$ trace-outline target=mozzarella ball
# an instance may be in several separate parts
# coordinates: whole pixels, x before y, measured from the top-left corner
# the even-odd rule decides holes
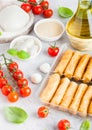
[[[10,32],[16,32],[18,29],[18,31],[24,27],[28,22],[30,19],[29,15],[17,5],[10,5],[8,6],[7,6],[1,10],[0,11],[0,23],[1,29],[2,27],[5,31]]]
[[[45,63],[40,66],[40,71],[44,73],[48,73],[51,69],[50,65],[47,63]]]
[[[34,73],[31,77],[31,82],[37,84],[41,82],[42,81],[42,77],[41,74],[37,73]]]

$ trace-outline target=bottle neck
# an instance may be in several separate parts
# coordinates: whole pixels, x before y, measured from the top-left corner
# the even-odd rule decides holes
[[[92,7],[92,0],[78,0],[78,1],[79,4],[83,4],[83,2],[86,6],[86,4],[90,4]]]
[[[88,18],[88,14],[90,14],[92,16],[91,10],[92,8],[92,3],[91,2],[92,0],[77,0],[79,1],[77,10],[75,14],[75,16],[81,19],[87,19]]]
[[[92,6],[92,0],[79,0],[78,7],[85,9],[84,10],[88,8],[91,8]]]
[[[77,0],[80,2],[78,3],[83,2],[87,2],[87,1],[91,3],[92,1],[92,0]]]

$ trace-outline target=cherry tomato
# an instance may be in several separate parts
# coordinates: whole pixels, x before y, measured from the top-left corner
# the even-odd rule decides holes
[[[53,57],[54,57],[55,55],[56,57],[59,52],[59,48],[55,46],[52,46],[48,48],[48,54]]]
[[[39,15],[42,14],[43,10],[44,9],[40,6],[42,5],[37,5],[33,7],[32,11],[35,15]]]
[[[38,2],[35,0],[28,0],[28,2],[35,4]]]
[[[3,77],[3,72],[4,71],[0,70],[0,77]]]
[[[16,72],[14,71],[18,70],[18,64],[16,62],[12,62],[8,64],[8,68],[10,72]]]
[[[31,4],[31,8],[33,8],[36,4],[37,6],[37,1],[35,0],[29,0],[27,1]]]
[[[48,9],[49,5],[49,2],[44,0],[45,1],[43,1],[39,4],[41,5],[43,9]]]
[[[19,79],[17,83],[17,84],[20,88],[24,86],[27,86],[28,84],[28,80],[24,78],[20,79]]]
[[[31,4],[27,3],[23,3],[21,6],[21,7],[25,12],[29,13],[31,10],[32,9]]]
[[[6,79],[4,78],[0,78],[0,88],[1,88],[8,83]]]
[[[30,95],[31,93],[31,89],[30,88],[26,86],[27,87],[24,87],[20,88],[20,94],[22,97],[26,97]]]
[[[49,111],[47,107],[43,106],[41,106],[38,110],[38,116],[42,118],[44,118],[48,116]]]
[[[50,18],[53,14],[53,10],[51,9],[47,9],[43,11],[43,16],[46,18]]]
[[[19,98],[19,96],[17,92],[13,91],[11,91],[8,95],[8,100],[11,102],[16,102]]]
[[[61,119],[58,123],[58,129],[61,130],[68,130],[70,127],[70,122],[68,120],[64,119],[62,121]]]
[[[12,86],[8,85],[6,85],[2,87],[2,94],[6,96],[8,96],[8,95],[12,90]]]
[[[13,77],[16,81],[23,78],[23,72],[21,70],[17,70],[17,71],[13,73]]]
[[[37,3],[36,0],[28,0],[28,2]]]

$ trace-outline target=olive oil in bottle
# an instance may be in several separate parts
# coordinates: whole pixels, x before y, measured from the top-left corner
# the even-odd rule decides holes
[[[78,7],[78,8],[74,16],[71,18],[66,27],[67,32],[74,41],[73,37],[77,37],[75,39],[76,41],[78,37],[79,38],[78,40],[79,42],[79,39],[83,39],[84,42],[88,39],[90,39],[92,43],[92,0],[79,0]],[[80,48],[78,47],[79,48],[74,47],[77,49],[81,50],[81,46]],[[86,50],[85,47],[84,50]],[[85,38],[85,41],[84,40]],[[80,43],[81,45],[81,42]],[[88,45],[88,42],[87,43]],[[79,43],[78,44],[79,46]]]

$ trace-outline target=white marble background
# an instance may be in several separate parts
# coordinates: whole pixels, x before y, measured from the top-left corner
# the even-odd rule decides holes
[[[37,114],[37,110],[42,104],[39,99],[39,90],[41,86],[41,84],[37,85],[32,84],[30,81],[30,77],[34,72],[40,72],[40,73],[43,77],[43,80],[46,75],[41,73],[40,71],[39,71],[39,67],[42,63],[47,62],[48,62],[51,66],[55,59],[56,58],[49,57],[47,53],[48,43],[49,42],[46,42],[42,41],[42,46],[43,44],[42,50],[39,56],[32,60],[25,62],[16,60],[19,64],[20,69],[25,73],[25,77],[27,77],[29,81],[29,84],[32,89],[32,94],[28,98],[22,99],[21,99],[17,102],[13,104],[8,102],[5,96],[2,95],[0,91],[0,130],[57,130],[57,122],[61,119],[66,119],[70,120],[71,124],[72,130],[79,130],[79,127],[83,119],[78,116],[74,116],[64,112],[62,112],[56,109],[50,108],[50,112],[48,117],[44,119],[42,119],[38,118]],[[29,117],[26,121],[25,123],[19,125],[10,123],[5,120],[3,110],[5,106],[16,106],[21,107],[26,110],[29,115]],[[78,1],[76,0],[49,0],[50,4],[50,7],[53,8],[54,12],[54,16],[53,17],[62,21],[65,25],[68,20],[69,19],[63,19],[58,16],[57,9],[59,6],[63,6],[70,7],[75,13],[75,9],[76,11]],[[65,33],[61,39],[57,41],[57,44],[62,50],[62,46],[64,42],[69,42],[67,37]],[[9,47],[9,44],[11,43],[2,43],[4,44],[0,44],[0,53],[4,53]],[[1,5],[2,4],[7,4],[9,0],[0,0],[0,7]],[[36,16],[35,18],[35,22],[42,18],[42,16]],[[34,31],[33,31],[29,34],[35,36]],[[12,2],[16,2],[13,0],[12,0]]]

